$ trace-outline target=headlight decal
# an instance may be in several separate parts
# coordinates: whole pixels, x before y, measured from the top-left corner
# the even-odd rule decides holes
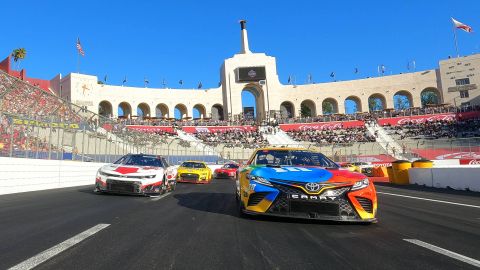
[[[273,186],[268,180],[262,177],[258,176],[250,175],[249,173],[248,178],[249,180],[250,178],[250,180],[262,185],[271,186]]]
[[[352,191],[357,190],[359,190],[365,188],[369,186],[369,179],[367,178],[356,182],[355,182],[351,189]]]

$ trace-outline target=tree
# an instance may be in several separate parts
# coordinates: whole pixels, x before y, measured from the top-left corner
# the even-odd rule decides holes
[[[309,117],[313,116],[310,114],[312,113],[310,108],[306,105],[302,103],[301,106],[301,116],[304,117]]]
[[[395,104],[395,109],[400,110],[408,109],[410,106],[410,102],[407,96],[403,95],[396,95],[394,96]]]
[[[421,93],[421,102],[423,107],[424,107],[429,104],[438,104],[438,97],[437,93],[431,90],[428,90]]]
[[[333,102],[327,101],[326,101],[322,103],[322,108],[323,114],[333,114],[334,112],[334,107],[332,103]]]
[[[20,61],[24,59],[25,59],[27,52],[25,48],[18,48],[13,50],[11,56],[12,56],[14,61],[17,65],[17,68],[19,71],[20,67]]]
[[[383,110],[383,103],[381,99],[382,98],[376,97],[371,97],[373,98],[369,98],[368,103],[370,112],[371,111],[376,111]]]

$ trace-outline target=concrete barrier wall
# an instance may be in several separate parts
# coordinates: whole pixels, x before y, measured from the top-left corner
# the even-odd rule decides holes
[[[0,194],[6,194],[33,191],[59,188],[94,184],[97,170],[106,163],[96,163],[71,161],[49,160],[36,159],[14,158],[0,157]],[[223,165],[208,165],[213,171]]]
[[[97,170],[104,164],[100,163],[79,162],[71,161],[48,160],[15,158],[10,158],[0,157],[0,194],[5,194],[32,191],[58,188],[94,184]]]
[[[480,166],[473,166],[463,165],[465,166],[430,168],[413,168],[408,171],[411,184],[416,184],[440,188],[446,188],[448,187],[459,190],[468,190],[480,192]]]

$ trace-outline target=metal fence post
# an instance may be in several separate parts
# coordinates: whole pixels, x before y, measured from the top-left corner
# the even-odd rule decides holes
[[[82,135],[82,150],[81,155],[82,153],[81,159],[82,163],[84,161],[85,151],[85,138],[86,132],[86,128],[84,125]]]
[[[52,129],[53,131],[52,122],[52,117],[50,120],[49,131],[48,148],[48,160],[51,160],[52,144]]]
[[[14,123],[11,127],[10,132],[10,140],[9,153],[9,157],[12,157],[13,155],[13,151],[14,135],[14,131],[15,127]]]

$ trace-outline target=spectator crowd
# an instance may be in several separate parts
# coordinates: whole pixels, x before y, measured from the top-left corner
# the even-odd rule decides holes
[[[375,136],[369,134],[366,127],[354,127],[350,128],[340,128],[324,130],[306,130],[290,131],[286,133],[293,139],[297,141],[301,141],[315,143],[320,145],[325,144],[345,144],[356,143],[375,142]]]

